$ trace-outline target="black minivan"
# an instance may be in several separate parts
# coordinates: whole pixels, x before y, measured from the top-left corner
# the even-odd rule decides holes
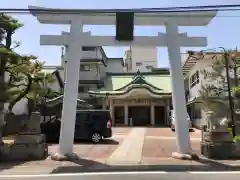
[[[75,135],[74,135],[75,140],[90,140],[94,143],[99,143],[102,139],[103,138],[111,138],[112,136],[111,122],[111,118],[109,110],[94,110],[89,109],[87,110],[78,110],[76,114]],[[42,133],[45,134],[48,141],[57,141],[59,140],[60,130],[60,119],[56,120],[53,120],[56,122],[46,123],[42,126]]]

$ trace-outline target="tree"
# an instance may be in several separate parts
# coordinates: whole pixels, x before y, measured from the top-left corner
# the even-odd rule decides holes
[[[236,57],[236,50],[224,51],[224,52],[216,55],[213,57],[214,61],[213,62],[210,70],[201,70],[204,79],[201,83],[201,89],[199,90],[200,96],[198,99],[203,106],[202,107],[205,112],[212,113],[211,117],[211,122],[209,121],[209,125],[210,129],[215,126],[215,127],[229,123],[228,115],[231,115],[232,123],[232,127],[233,125],[235,129],[234,118],[235,114],[234,109],[234,97],[232,97],[233,87],[237,85],[239,80],[236,72],[236,68],[239,63]],[[227,60],[227,65],[226,63]]]
[[[43,73],[42,70],[44,63],[37,60],[37,57],[31,55],[27,56],[19,55],[13,50],[20,45],[20,43],[12,40],[12,36],[16,31],[24,25],[22,23],[8,15],[1,13],[0,16],[0,71],[0,112],[2,115],[0,120],[3,122],[4,107],[4,103],[9,102],[8,110],[11,114],[13,108],[15,104],[23,98],[33,99],[36,103],[43,97],[44,97],[47,91],[44,85],[46,83],[50,83],[54,81],[52,75]],[[1,142],[1,136],[0,139]]]
[[[49,89],[45,88],[44,87],[44,83],[50,83],[54,82],[53,78],[51,74],[46,74],[42,72],[42,68],[44,63],[39,62],[36,57],[32,56],[21,56],[17,63],[6,66],[6,71],[9,72],[10,76],[9,80],[7,83],[7,88],[6,93],[12,98],[9,98],[9,104],[8,108],[9,112],[12,112],[12,109],[17,102],[26,97],[26,98],[34,100],[34,102],[38,102],[48,93]]]
[[[204,78],[208,83],[200,85],[202,86],[200,92],[199,90],[200,96],[203,98],[218,97],[225,97],[226,95],[227,90],[226,71],[226,65],[225,60],[224,53],[220,54],[213,57],[214,60],[211,67],[211,71],[206,70],[206,69],[201,71],[201,72],[204,76]],[[239,62],[235,55],[236,51],[232,50],[226,52],[227,54],[229,70],[229,74],[230,74],[229,78],[230,82],[230,86],[233,87],[238,86],[238,82],[239,80],[237,76],[236,69],[237,65],[238,67]],[[232,73],[232,70],[234,70],[234,73]],[[214,81],[216,83],[210,83]]]
[[[220,97],[224,96],[224,94],[226,91],[226,86],[225,65],[224,60],[222,56],[222,55],[218,56],[215,56],[215,58],[212,64],[211,69],[212,69],[211,71],[203,70],[200,72],[204,75],[204,79],[205,79],[207,83],[205,84],[201,84],[201,88],[199,91],[201,98]],[[210,83],[214,81],[216,82],[214,83]]]
[[[15,61],[18,57],[16,53],[12,52],[12,48],[13,49],[18,46],[19,46],[19,42],[15,42],[13,47],[12,44],[12,36],[18,28],[22,27],[23,25],[15,19],[2,13],[0,13],[0,113],[3,112],[4,108],[4,103],[7,101],[8,97],[6,93],[6,85],[5,80],[6,64],[8,64],[8,62]]]

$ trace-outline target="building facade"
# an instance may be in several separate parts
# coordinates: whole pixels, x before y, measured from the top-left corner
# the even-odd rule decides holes
[[[106,80],[106,86],[96,91],[89,91],[89,94],[94,97],[98,97],[102,98],[103,105],[102,108],[105,109],[109,109],[113,120],[113,125],[140,126],[163,126],[169,124],[168,118],[170,110],[171,102],[171,82],[170,78],[169,71],[164,70],[160,70],[157,72],[142,72],[138,71],[134,73],[108,73],[108,76]]]
[[[196,100],[200,96],[200,92],[198,92],[202,89],[202,85],[204,86],[213,84],[216,88],[219,84],[220,86],[218,79],[212,80],[206,79],[202,71],[205,70],[209,72],[213,71],[212,66],[217,57],[218,57],[224,54],[221,52],[207,52],[207,53],[191,56],[188,54],[183,54],[182,58],[183,66],[183,72],[185,75],[185,81],[186,99],[187,101],[188,111],[195,125],[195,126],[199,127],[202,125],[208,123],[204,120],[206,119],[206,115],[204,111],[202,109],[200,105]],[[229,72],[229,76],[233,79],[234,79],[234,73],[232,67]],[[221,75],[226,76],[226,72],[224,70]],[[233,64],[230,60],[228,65],[233,66]],[[240,75],[239,67],[237,71],[238,76]],[[240,52],[239,54],[238,52],[237,57],[239,56],[240,58]],[[226,96],[228,95],[226,91]],[[226,81],[227,83],[227,78]],[[233,85],[235,84],[230,84]]]
[[[102,47],[86,47],[86,46],[82,48],[83,56],[79,70],[80,71],[79,76],[79,86],[78,90],[79,98],[87,101],[92,104],[95,104],[95,106],[101,106],[101,101],[97,98],[93,98],[89,96],[88,91],[95,90],[100,88],[104,86],[104,80],[106,77],[107,72],[123,72],[124,63],[122,58],[108,58],[105,53]],[[65,83],[65,72],[67,71],[64,71],[67,61],[65,61],[65,56],[63,53],[62,58],[62,64],[60,69],[59,70],[62,78]],[[68,48],[66,46],[65,51],[68,51]]]
[[[126,69],[127,72],[135,72],[138,70],[140,70],[142,72],[151,72],[152,67],[153,68],[157,68],[157,47],[152,47],[146,46],[148,47],[129,46],[131,47],[127,50],[125,55]]]
[[[167,69],[155,68],[148,72],[137,70],[134,72],[124,72],[125,63],[124,63],[123,58],[108,58],[101,47],[83,47],[84,54],[84,58],[81,60],[79,82],[79,98],[93,104],[95,108],[110,109],[111,114],[114,125],[137,126],[150,126],[160,125],[158,126],[169,124],[169,117],[168,119],[171,103],[171,90],[169,70]],[[64,53],[62,56],[62,63],[60,67],[45,66],[44,71],[49,73],[57,71],[61,79],[48,86],[58,92],[63,92],[63,88],[60,84],[65,82],[65,73],[64,68],[67,62],[64,59]]]

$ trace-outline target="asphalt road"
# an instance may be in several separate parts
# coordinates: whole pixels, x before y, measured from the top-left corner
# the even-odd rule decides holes
[[[0,175],[0,180],[67,180],[65,179],[72,180],[123,180],[121,179],[128,180],[160,180],[158,179],[165,180],[177,180],[175,179],[182,180],[224,180],[228,179],[235,180],[239,180],[240,174],[240,172],[146,172],[140,171],[142,172],[119,172],[113,173],[115,172],[107,173],[96,173],[62,174],[57,174],[35,175],[9,175],[3,176],[5,175]]]

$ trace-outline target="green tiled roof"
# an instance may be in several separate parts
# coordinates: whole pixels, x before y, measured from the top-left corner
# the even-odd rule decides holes
[[[143,88],[150,87],[147,89],[152,89],[150,90],[156,93],[166,94],[168,94],[172,92],[171,87],[171,79],[170,75],[166,74],[154,74],[148,73],[150,74],[146,74],[142,75],[140,74],[134,75],[122,74],[114,75],[110,75],[105,81],[105,86],[101,89],[100,89],[96,92],[95,93],[105,94],[106,93],[119,93],[121,94],[125,92],[127,88],[133,84],[137,86],[140,85],[145,85],[137,88]],[[94,92],[90,92],[90,94],[92,93],[94,94]]]
[[[146,75],[148,76],[144,76],[144,80],[148,83],[160,89],[162,89],[167,92],[171,92],[171,90],[170,77],[165,75]],[[125,86],[133,81],[133,76],[117,76],[115,77],[113,76],[108,79],[108,85],[107,83],[108,88],[106,89],[110,90],[110,89],[114,91],[115,90],[119,89]]]

